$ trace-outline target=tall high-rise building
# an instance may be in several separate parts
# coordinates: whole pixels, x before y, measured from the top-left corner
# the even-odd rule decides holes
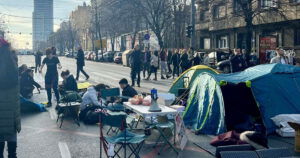
[[[41,50],[45,49],[47,40],[49,36],[53,31],[53,0],[34,0],[34,4],[33,21],[33,49],[34,51]]]

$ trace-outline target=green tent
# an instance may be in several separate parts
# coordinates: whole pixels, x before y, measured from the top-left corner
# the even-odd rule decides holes
[[[280,64],[268,64],[266,65],[260,65],[246,69],[245,71],[231,74],[219,74],[203,73],[197,76],[193,84],[190,89],[189,98],[183,119],[186,126],[190,127],[199,133],[204,134],[212,134],[217,135],[225,132],[228,130],[251,130],[255,124],[262,124],[266,130],[267,133],[271,133],[275,131],[276,127],[270,118],[280,114],[300,114],[300,67]]]
[[[218,71],[211,68],[207,66],[203,65],[197,65],[187,70],[180,75],[174,82],[169,91],[169,93],[176,94],[174,95],[178,96],[178,90],[182,88],[189,88],[192,84],[197,76],[202,73],[205,72],[214,74],[218,74]]]

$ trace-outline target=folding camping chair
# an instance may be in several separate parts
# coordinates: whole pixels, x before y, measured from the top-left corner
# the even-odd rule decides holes
[[[120,89],[118,88],[112,88],[108,89],[105,89],[101,90],[101,97],[105,99],[109,98],[110,97],[114,97],[123,98],[120,95]],[[125,113],[125,107],[121,104],[112,104],[111,106],[107,106],[107,109],[111,111],[124,111]],[[134,123],[134,118],[133,118],[129,116],[128,116],[126,120],[126,122],[131,129]],[[118,131],[118,129],[113,129],[113,127],[110,127],[107,132],[108,135],[110,132],[111,131],[115,133],[119,132]]]
[[[152,147],[155,148],[162,139],[164,141],[164,145],[162,145],[159,152],[158,151],[158,155],[160,155],[162,151],[165,147],[166,144],[167,146],[168,144],[170,148],[177,154],[179,154],[177,150],[175,148],[171,143],[168,138],[165,134],[165,133],[169,128],[172,131],[176,130],[175,129],[175,124],[173,122],[169,121],[167,117],[160,117],[162,116],[158,117],[158,121],[159,122],[152,125],[151,124],[152,128],[157,129],[160,135],[159,136],[156,141],[154,146]],[[174,133],[173,133],[174,135],[176,134]]]
[[[123,148],[124,154],[124,158],[127,158],[127,148],[131,149],[130,150],[130,154],[129,157],[134,156],[137,158],[139,158],[139,153],[144,143],[146,136],[144,135],[139,135],[128,131],[126,128],[127,127],[126,120],[127,115],[123,112],[112,112],[106,113],[105,110],[101,110],[99,116],[100,124],[99,122],[100,132],[100,157],[102,157],[102,146],[104,149],[105,153],[107,157],[114,157],[116,156],[120,158],[121,157],[119,153]],[[108,137],[103,135],[103,126],[106,125],[120,129],[121,131],[120,133],[115,135],[115,136]],[[113,153],[109,153],[109,146],[114,146]]]
[[[81,97],[77,92],[73,91],[68,91],[62,98],[60,101],[60,103],[64,104],[66,106],[63,106],[59,107],[58,112],[57,122],[56,120],[57,124],[59,120],[61,121],[60,124],[59,128],[61,128],[63,124],[65,118],[68,114],[71,115],[76,125],[80,126],[78,115],[78,113],[76,109],[76,105],[77,106],[81,105],[77,103],[83,102]],[[72,104],[75,103],[77,104]]]

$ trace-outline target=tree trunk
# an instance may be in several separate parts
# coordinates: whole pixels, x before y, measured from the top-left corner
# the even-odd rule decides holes
[[[155,33],[158,39],[158,42],[161,50],[162,49],[164,48],[164,44],[163,39],[160,33]]]
[[[252,19],[248,19],[250,20],[246,20],[246,51],[245,49],[246,53],[246,61],[248,65],[249,63],[249,58],[251,53],[252,47],[252,38],[253,26]]]

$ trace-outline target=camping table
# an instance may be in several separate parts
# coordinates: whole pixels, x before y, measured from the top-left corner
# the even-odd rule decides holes
[[[174,121],[174,145],[176,142],[176,130],[175,119],[175,115],[178,113],[177,110],[171,108],[163,105],[159,105],[159,106],[161,109],[161,111],[159,112],[152,112],[148,111],[150,107],[151,106],[138,105],[134,105],[129,102],[124,102],[123,104],[125,107],[126,108],[133,111],[134,112],[140,115],[144,118],[149,117],[151,118],[151,123],[153,123],[153,117],[160,116],[173,115]]]

